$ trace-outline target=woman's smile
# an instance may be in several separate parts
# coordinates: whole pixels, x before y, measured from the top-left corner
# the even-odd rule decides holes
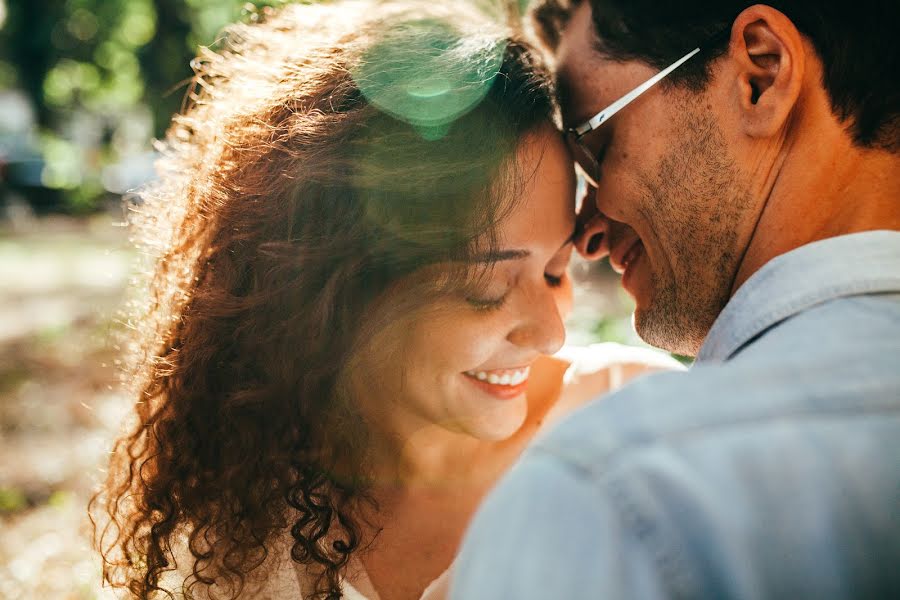
[[[480,370],[467,371],[463,373],[472,384],[481,390],[501,399],[510,399],[518,396],[525,392],[531,366],[526,366],[510,369]]]

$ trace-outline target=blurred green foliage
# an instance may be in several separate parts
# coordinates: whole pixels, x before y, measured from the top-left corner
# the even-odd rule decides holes
[[[22,491],[14,488],[0,488],[0,514],[7,512],[14,512],[23,508],[27,503],[27,499]]]
[[[26,97],[29,110],[23,112],[30,123],[0,121],[0,162],[29,161],[40,166],[37,187],[56,191],[66,207],[75,211],[92,211],[105,194],[118,195],[134,178],[107,169],[143,154],[145,160],[134,168],[146,167],[150,138],[161,137],[173,113],[179,111],[186,86],[192,75],[189,64],[199,45],[213,45],[223,26],[240,18],[247,19],[264,7],[281,5],[283,0],[30,0],[0,0],[0,98]]]
[[[313,2],[317,0],[0,0],[0,210],[11,192],[19,193],[34,208],[64,209],[74,212],[89,212],[99,207],[105,197],[114,199],[152,176],[151,139],[162,137],[172,115],[179,111],[192,74],[190,63],[200,46],[214,46],[218,34],[230,21],[254,19],[260,11],[290,2]],[[470,0],[501,15],[525,11],[529,0]]]

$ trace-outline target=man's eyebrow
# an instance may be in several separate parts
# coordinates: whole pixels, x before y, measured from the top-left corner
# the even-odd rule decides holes
[[[571,96],[567,79],[562,76],[557,76],[556,81],[557,86],[556,97],[559,107],[568,107],[568,102]]]
[[[557,90],[557,101],[562,110],[563,120],[563,129],[565,129],[576,126],[582,123],[586,119],[580,119],[581,114],[575,116],[571,106],[572,96],[572,92],[568,84],[567,79],[560,77],[557,80],[558,89]],[[580,117],[573,119],[574,116]]]
[[[564,76],[560,76],[556,78],[557,84],[557,101],[562,110],[563,118],[563,129],[574,127],[581,124],[595,113],[588,113],[583,112],[587,109],[581,109],[579,113],[574,111],[572,105],[573,92],[569,84],[568,79]]]

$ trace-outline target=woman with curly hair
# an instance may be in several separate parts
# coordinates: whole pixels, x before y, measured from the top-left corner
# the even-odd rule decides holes
[[[462,4],[344,2],[288,6],[258,22],[230,27],[220,51],[200,54],[190,106],[175,119],[163,145],[159,180],[145,190],[134,211],[138,236],[152,262],[143,304],[132,322],[139,335],[133,381],[138,393],[135,424],[115,443],[107,482],[91,506],[106,580],[132,597],[263,598],[435,598],[441,595],[460,537],[479,501],[546,421],[610,387],[613,368],[646,369],[652,356],[617,357],[580,378],[563,377],[572,364],[549,356],[561,348],[571,291],[566,272],[574,228],[574,178],[571,159],[553,123],[556,116],[550,77],[528,46],[494,19]]]

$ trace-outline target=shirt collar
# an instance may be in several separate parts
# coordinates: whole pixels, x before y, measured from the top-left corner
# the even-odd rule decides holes
[[[738,290],[717,318],[697,356],[697,362],[720,362],[728,359],[752,339],[770,327],[813,306],[836,298],[856,295],[900,291],[900,231],[870,231],[830,238],[805,245],[771,260],[749,278]]]

